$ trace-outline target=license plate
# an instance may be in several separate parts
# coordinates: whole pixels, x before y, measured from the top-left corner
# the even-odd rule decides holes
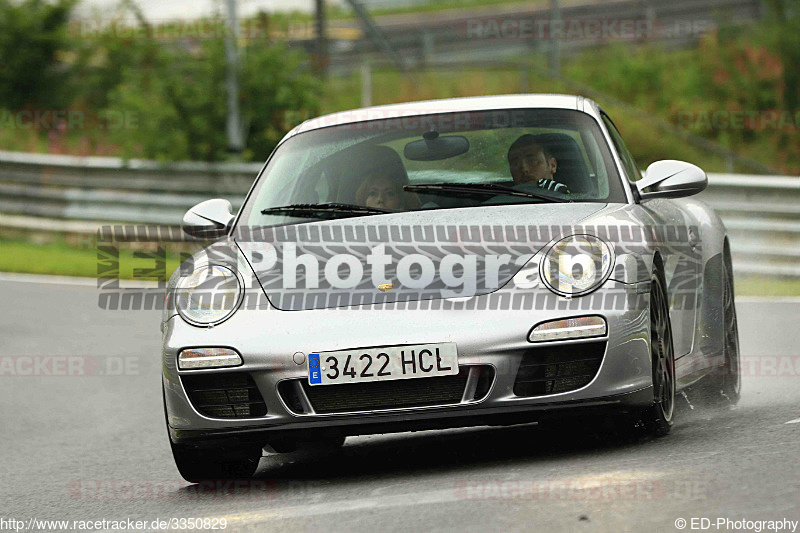
[[[313,353],[309,354],[309,385],[315,385],[358,383],[450,375],[459,373],[456,343],[438,343],[417,345],[382,347]]]

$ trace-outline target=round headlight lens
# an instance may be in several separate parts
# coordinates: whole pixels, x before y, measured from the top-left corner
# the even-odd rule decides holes
[[[600,239],[590,235],[572,235],[557,242],[550,248],[541,264],[541,276],[548,288],[559,295],[572,297],[589,293],[599,287],[610,275],[613,264],[613,255],[611,246]]]
[[[217,324],[227,319],[237,310],[242,294],[242,285],[236,274],[229,268],[217,265],[206,265],[199,267],[189,275],[180,279],[176,287],[175,301],[178,312],[186,321],[192,324],[205,326]]]

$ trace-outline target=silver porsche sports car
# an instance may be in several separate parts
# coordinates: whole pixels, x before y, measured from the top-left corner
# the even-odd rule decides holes
[[[730,252],[725,228],[713,210],[691,196],[707,187],[706,173],[692,164],[671,160],[657,161],[641,173],[612,120],[591,99],[561,95],[514,95],[420,102],[347,111],[307,121],[288,133],[269,157],[236,216],[227,200],[208,200],[192,208],[183,219],[184,232],[211,243],[180,266],[169,280],[163,323],[163,395],[170,442],[179,472],[188,480],[253,475],[263,451],[285,452],[307,444],[338,446],[350,435],[593,417],[664,436],[673,426],[676,392],[691,386],[712,403],[736,403],[740,388],[738,342]]]

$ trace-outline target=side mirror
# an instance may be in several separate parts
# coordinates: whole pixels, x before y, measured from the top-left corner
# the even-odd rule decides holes
[[[203,239],[216,239],[224,236],[227,232],[234,218],[230,201],[223,199],[212,199],[200,203],[188,210],[184,216],[182,222],[182,229],[191,236]]]
[[[706,174],[703,170],[692,164],[675,160],[664,160],[651,163],[645,172],[645,177],[636,183],[641,199],[660,198],[674,198],[690,196],[699,193],[707,187],[708,181]]]

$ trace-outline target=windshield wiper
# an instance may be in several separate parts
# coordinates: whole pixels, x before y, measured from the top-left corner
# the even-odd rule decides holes
[[[549,202],[556,202],[567,203],[573,201],[568,199],[564,199],[522,191],[504,185],[493,183],[451,183],[444,182],[440,183],[436,183],[412,185],[407,185],[402,188],[406,191],[419,192],[430,192],[461,195],[481,194],[482,195],[504,195],[517,196],[537,199]]]
[[[393,213],[397,211],[386,209],[369,207],[343,203],[328,202],[326,203],[314,203],[296,204],[267,208],[262,210],[260,214],[273,214],[277,215],[282,214],[292,216],[304,216],[310,218],[341,218],[379,214]]]

